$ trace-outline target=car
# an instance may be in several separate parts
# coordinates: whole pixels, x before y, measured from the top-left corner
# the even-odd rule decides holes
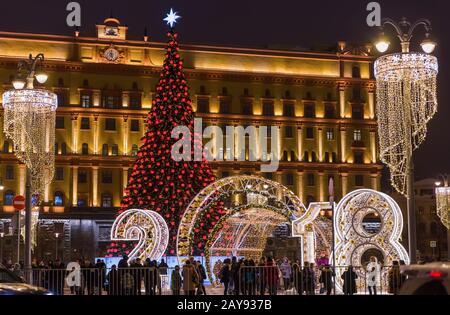
[[[419,265],[401,266],[401,272],[408,277],[402,286],[399,293],[401,295],[450,295],[450,262],[444,262],[442,263],[434,263]]]
[[[16,275],[2,265],[0,265],[0,295],[52,295],[52,293],[45,289],[27,284],[22,278]]]

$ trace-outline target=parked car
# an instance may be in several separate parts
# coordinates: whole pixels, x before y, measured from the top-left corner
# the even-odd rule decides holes
[[[52,295],[52,293],[45,289],[26,284],[22,278],[17,276],[5,267],[0,264],[0,295]]]
[[[418,265],[402,266],[401,270],[407,277],[407,279],[400,290],[400,295],[450,295],[450,262],[444,263],[433,263],[422,265]]]

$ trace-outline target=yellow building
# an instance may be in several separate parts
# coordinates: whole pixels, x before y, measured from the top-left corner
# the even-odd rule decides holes
[[[215,174],[220,177],[242,174],[259,174],[280,182],[293,190],[306,203],[313,200],[324,201],[328,199],[328,178],[334,176],[337,199],[354,189],[364,187],[379,189],[382,166],[378,160],[374,92],[375,85],[371,71],[373,60],[366,48],[356,49],[340,41],[335,51],[312,52],[224,47],[205,45],[181,45],[185,69],[195,110],[205,125],[234,126],[276,126],[280,128],[280,145],[276,152],[282,160],[277,173],[260,174],[260,162],[242,161],[211,161]],[[116,19],[110,17],[101,25],[97,25],[97,37],[85,37],[78,32],[68,36],[0,32],[0,79],[3,83],[0,93],[12,88],[11,81],[15,74],[18,61],[32,54],[45,53],[44,70],[50,75],[45,87],[57,93],[59,100],[56,125],[56,174],[53,182],[45,191],[43,212],[65,214],[79,212],[88,213],[119,206],[128,177],[128,170],[132,165],[140,140],[144,133],[146,116],[151,104],[164,56],[166,43],[151,41],[146,35],[140,40],[128,39],[127,28]],[[12,151],[12,145],[0,132],[0,177],[5,188],[0,195],[0,209],[7,213],[13,211],[11,204],[12,196],[25,193],[25,166],[18,163]],[[0,110],[0,128],[3,129],[3,110]]]

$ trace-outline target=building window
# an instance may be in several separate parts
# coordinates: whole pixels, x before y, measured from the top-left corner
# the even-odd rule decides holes
[[[304,153],[304,158],[302,159],[306,162],[309,162],[309,153],[310,152],[306,151]]]
[[[82,146],[82,155],[87,155],[89,154],[89,150],[88,145],[87,143],[83,143]]]
[[[295,115],[294,105],[291,103],[285,103],[283,106],[283,115],[286,117],[294,117]]]
[[[132,150],[131,154],[133,157],[137,156],[138,150],[138,145],[134,144],[132,146]]]
[[[5,175],[5,179],[8,180],[13,180],[14,178],[14,167],[10,165],[7,165],[6,168]]]
[[[335,108],[334,104],[327,103],[326,105],[325,103],[325,118],[328,119],[334,119],[335,117]]]
[[[285,129],[285,137],[288,138],[293,138],[293,127],[289,126],[286,126]]]
[[[364,185],[364,176],[362,175],[355,175],[355,186],[359,187],[363,187]]]
[[[273,102],[271,101],[265,101],[267,102],[263,102],[263,115],[266,116],[274,116],[274,109]]]
[[[332,129],[327,129],[326,134],[326,136],[328,141],[333,141],[334,139],[334,130]]]
[[[3,153],[9,153],[10,144],[9,141],[5,140],[4,142],[3,149]]]
[[[304,117],[307,118],[314,118],[316,117],[315,104],[307,103],[309,104],[305,104],[304,109]]]
[[[253,106],[252,101],[248,100],[244,100],[242,103],[242,114],[247,115],[253,115]]]
[[[271,93],[269,89],[266,89],[265,92],[265,97],[268,97],[266,98],[271,97]]]
[[[337,163],[337,154],[338,153],[334,152],[332,154],[332,163]]]
[[[362,152],[354,152],[354,164],[364,164],[363,152],[362,154]]]
[[[102,99],[104,108],[113,109],[118,109],[120,106],[121,98],[117,95],[109,94],[105,94],[107,95],[103,95]]]
[[[64,117],[62,116],[57,116],[55,121],[55,125],[56,129],[63,129],[65,128]]]
[[[62,167],[56,167],[55,170],[55,180],[58,181],[63,181],[64,179],[64,168]]]
[[[129,100],[130,104],[130,108],[133,109],[140,109],[142,105],[142,97],[140,93],[136,94],[136,93],[132,94],[131,93]]]
[[[66,143],[62,143],[61,146],[61,153],[62,155],[66,155],[67,153],[67,147]]]
[[[431,222],[430,225],[430,232],[431,236],[437,236],[438,234],[438,227],[436,222]]]
[[[55,143],[55,155],[58,155],[59,153],[59,147],[58,143]]]
[[[57,96],[58,106],[67,106],[68,104],[68,96],[67,91],[55,91],[55,93]]]
[[[119,152],[118,146],[117,144],[113,144],[111,147],[111,155],[113,156],[117,156],[118,154],[118,150]]]
[[[221,178],[226,178],[230,176],[230,173],[226,171],[223,171],[221,175]]]
[[[286,174],[286,184],[289,186],[293,186],[294,184],[294,178],[293,174]]]
[[[317,161],[317,157],[316,152],[313,151],[311,154],[311,161],[314,163],[318,162]]]
[[[102,194],[102,207],[107,208],[111,208],[112,206],[112,196],[109,194]]]
[[[87,201],[85,196],[80,196],[79,194],[78,199],[77,206],[80,207],[86,207],[87,205]]]
[[[362,134],[361,130],[357,129],[355,129],[353,133],[353,140],[356,141],[362,141]]]
[[[11,206],[13,203],[13,201],[15,194],[13,191],[9,190],[5,192],[4,197],[4,205],[9,206]]]
[[[81,118],[81,124],[80,128],[84,130],[89,130],[90,128],[90,119],[86,117],[82,117],[84,118]]]
[[[362,116],[364,115],[363,110],[363,106],[360,104],[353,104],[352,107],[352,119],[361,119],[365,118]]]
[[[102,149],[102,155],[105,156],[109,155],[109,154],[108,150],[109,152],[108,144],[103,144]]]
[[[307,185],[312,187],[313,186],[315,185],[315,179],[314,174],[307,174]]]
[[[314,139],[314,129],[311,127],[307,127],[306,130],[306,139]]]
[[[330,163],[330,156],[329,152],[325,152],[325,163]]]
[[[269,180],[273,180],[273,173],[264,173],[264,177]]]
[[[81,94],[80,99],[81,107],[86,108],[90,108],[92,103],[92,98],[91,94]]]
[[[82,170],[78,172],[78,183],[87,183],[88,174],[87,171],[83,170]]]
[[[197,99],[197,112],[200,113],[209,113],[209,99],[204,97]]]
[[[220,113],[223,114],[231,114],[231,107],[230,100],[227,98],[224,98],[220,99]]]
[[[352,67],[352,77],[355,78],[361,78],[360,69],[360,67],[356,65]]]
[[[113,182],[112,177],[112,171],[108,170],[103,170],[102,173],[102,183],[107,184],[111,184]]]
[[[140,125],[139,120],[132,119],[131,122],[131,131],[134,132],[138,132],[140,129]]]
[[[206,91],[206,89],[204,85],[201,85],[199,90],[199,94],[203,95],[207,94]]]
[[[55,191],[54,198],[54,205],[57,206],[63,206],[64,204],[64,194],[62,192],[58,191],[56,193]]]
[[[106,118],[105,121],[105,130],[110,131],[115,131],[116,129],[116,119],[112,118]]]
[[[228,95],[228,91],[226,87],[222,87],[222,95],[224,96]]]

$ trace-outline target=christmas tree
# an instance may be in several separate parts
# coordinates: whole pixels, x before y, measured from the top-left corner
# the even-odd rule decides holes
[[[180,56],[177,33],[172,28],[167,34],[169,40],[164,61],[152,106],[147,118],[146,133],[141,140],[142,144],[137,155],[122,202],[120,212],[133,208],[154,210],[164,217],[170,230],[170,238],[167,254],[172,255],[176,254],[176,241],[179,223],[185,209],[198,192],[215,181],[214,175],[206,160],[194,161],[194,157],[189,161],[175,162],[171,156],[172,145],[179,140],[171,138],[172,129],[178,126],[185,126],[189,128],[193,139],[198,139],[194,135],[194,117],[189,94],[189,88],[183,70],[183,62]],[[203,216],[195,227],[194,254],[202,253],[208,234],[223,213],[221,201],[215,207],[211,208],[207,214]],[[113,243],[108,253],[115,256],[129,252],[126,246]],[[192,140],[192,156],[196,148],[202,150],[202,142]]]

